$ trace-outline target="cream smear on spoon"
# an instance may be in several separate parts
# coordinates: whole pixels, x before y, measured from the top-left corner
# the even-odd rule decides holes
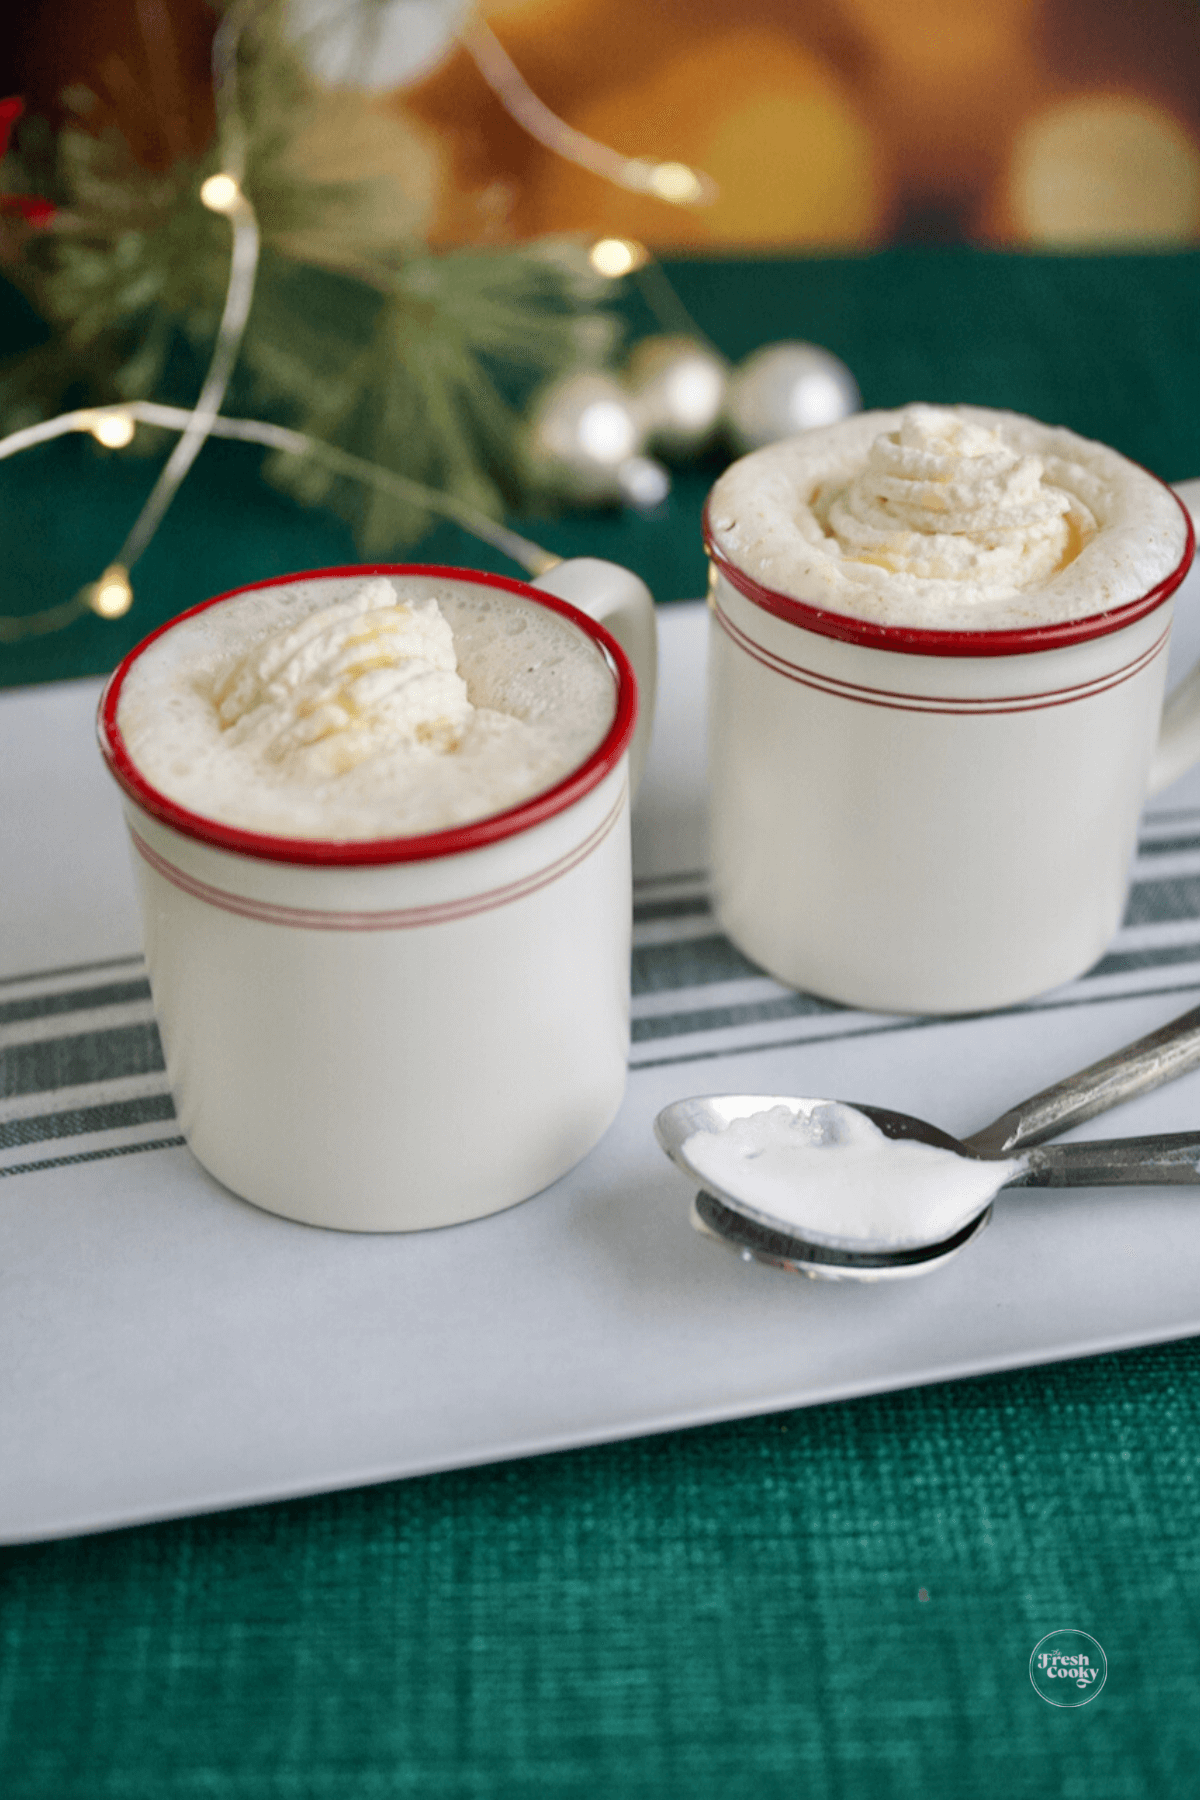
[[[696,1130],[681,1145],[681,1157],[696,1175],[712,1183],[719,1194],[800,1237],[845,1247],[870,1246],[901,1248],[942,1242],[975,1218],[1023,1167],[1025,1159],[983,1160],[913,1139],[889,1137],[857,1107],[822,1100],[803,1111],[780,1105],[734,1120],[719,1130]]]

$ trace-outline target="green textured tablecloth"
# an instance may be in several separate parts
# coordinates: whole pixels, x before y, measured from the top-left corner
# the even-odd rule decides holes
[[[773,1796],[1061,1796],[1066,1800],[1131,1800],[1200,1790],[1200,1347],[1193,1343],[69,1543],[0,1550],[0,1796],[20,1800],[173,1800],[176,1796],[343,1800],[428,1796],[484,1800],[593,1793],[686,1800]],[[1018,258],[948,250],[836,261],[678,265],[671,272],[697,319],[731,355],[785,335],[827,343],[854,367],[868,405],[954,398],[1014,407],[1105,439],[1172,480],[1200,472],[1200,255],[1112,259]],[[100,672],[155,621],[225,586],[353,555],[339,526],[296,510],[255,482],[253,452],[211,445],[139,573],[137,608],[116,627],[89,620],[57,638],[0,653],[7,683]],[[55,603],[113,554],[150,472],[76,441],[27,458],[0,473],[8,611]],[[701,591],[698,515],[707,476],[683,477],[661,517],[562,518],[533,528],[554,549],[608,555],[641,570],[664,600]],[[1026,1667],[1039,1637],[1070,1625],[1092,1633],[1108,1653],[1108,1683],[1092,1705],[1058,1711],[1033,1693]],[[423,558],[507,566],[447,529],[420,548]]]

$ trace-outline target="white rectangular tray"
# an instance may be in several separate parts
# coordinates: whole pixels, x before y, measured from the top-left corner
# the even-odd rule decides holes
[[[1184,1010],[1200,989],[1200,776],[1181,781],[1146,817],[1127,925],[1097,971],[1027,1006],[977,1019],[933,1022],[849,1012],[791,993],[745,964],[715,927],[704,896],[702,777],[703,608],[690,604],[662,610],[664,690],[652,764],[636,817],[635,1037],[627,1103],[606,1140],[566,1180],[520,1208],[466,1227],[407,1237],[342,1236],[285,1223],[238,1201],[202,1172],[179,1141],[161,1071],[119,810],[91,739],[97,682],[12,692],[0,704],[0,1540],[36,1539],[476,1463],[1200,1333],[1200,1202],[1183,1189],[1009,1195],[978,1244],[940,1274],[910,1283],[870,1288],[814,1284],[738,1260],[689,1229],[690,1187],[655,1148],[650,1122],[670,1098],[722,1090],[816,1093],[875,1101],[969,1131],[1017,1099]],[[1186,1127],[1200,1122],[1200,1073],[1084,1128],[1093,1135]]]

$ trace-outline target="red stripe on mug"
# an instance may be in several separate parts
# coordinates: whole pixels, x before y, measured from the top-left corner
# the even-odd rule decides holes
[[[376,911],[338,911],[278,905],[229,892],[185,873],[155,851],[130,827],[132,842],[143,860],[167,881],[190,896],[225,911],[268,924],[297,929],[352,932],[415,929],[464,919],[512,904],[556,882],[588,859],[615,827],[627,798],[628,786],[623,786],[614,806],[590,835],[562,858],[518,882],[457,900],[424,907]]]
[[[1162,652],[1170,635],[1168,625],[1150,647],[1138,657],[1107,676],[1069,688],[1048,690],[1041,694],[990,697],[984,700],[951,696],[925,697],[844,682],[791,662],[755,642],[736,625],[713,598],[709,604],[716,619],[731,641],[756,661],[786,679],[832,696],[866,705],[918,713],[968,717],[1025,712],[1069,704],[1109,691],[1141,672]]]

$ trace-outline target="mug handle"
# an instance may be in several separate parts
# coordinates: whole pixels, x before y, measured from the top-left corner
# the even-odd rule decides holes
[[[632,663],[638,685],[639,713],[630,752],[630,792],[636,794],[648,755],[655,707],[657,675],[657,631],[653,599],[645,583],[624,567],[600,559],[584,557],[562,561],[530,583],[534,587],[567,601],[610,630]]]
[[[1148,784],[1148,796],[1154,796],[1200,761],[1200,662],[1172,691],[1164,706],[1159,740],[1152,761]],[[1191,514],[1200,537],[1200,478],[1174,484],[1174,490]]]

